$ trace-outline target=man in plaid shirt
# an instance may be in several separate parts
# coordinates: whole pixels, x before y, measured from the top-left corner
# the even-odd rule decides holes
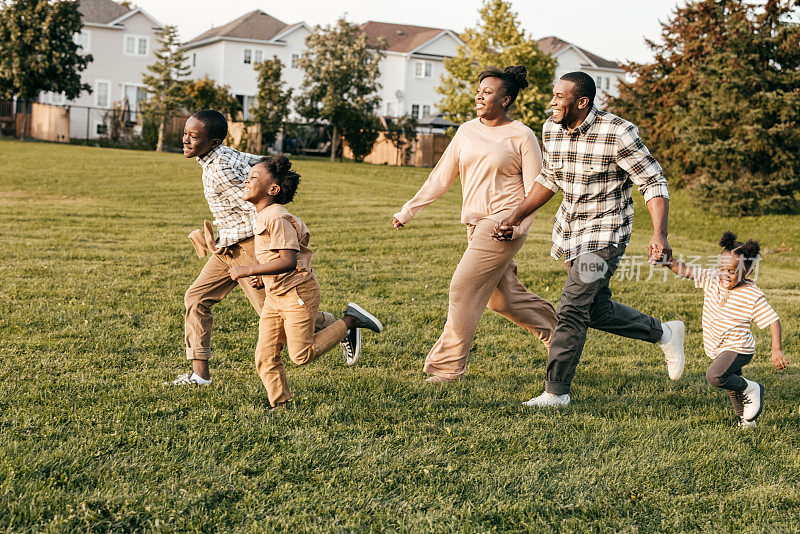
[[[498,239],[511,239],[515,226],[562,190],[563,199],[556,215],[552,238],[551,255],[556,259],[563,256],[569,269],[557,314],[558,322],[551,338],[544,393],[524,404],[531,407],[563,406],[569,403],[570,386],[590,327],[625,337],[659,343],[664,352],[670,377],[676,381],[682,375],[684,364],[683,342],[685,327],[679,320],[666,323],[612,300],[609,283],[630,239],[634,210],[631,194],[634,183],[643,195],[653,222],[654,233],[647,250],[651,263],[671,258],[671,249],[667,241],[667,227],[669,195],[662,169],[639,138],[637,127],[627,121],[598,109],[593,105],[596,89],[591,77],[581,71],[565,74],[555,85],[551,104],[552,114],[543,127],[543,165],[532,190],[508,220],[499,224],[494,235]]]

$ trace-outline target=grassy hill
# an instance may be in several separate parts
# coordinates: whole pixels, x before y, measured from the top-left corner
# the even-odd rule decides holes
[[[574,383],[572,405],[559,412],[525,411],[519,403],[541,392],[547,354],[532,336],[488,311],[480,323],[466,380],[446,387],[423,386],[422,361],[445,323],[449,279],[466,245],[457,186],[399,232],[391,230],[391,216],[419,188],[429,170],[303,160],[295,162],[303,178],[297,200],[288,207],[309,225],[325,309],[339,313],[350,299],[377,313],[387,328],[381,336],[365,332],[361,364],[348,369],[337,349],[307,367],[286,365],[296,409],[272,414],[253,363],[257,317],[238,289],[215,308],[213,386],[202,390],[161,387],[187,368],[183,347],[183,294],[203,266],[185,236],[209,217],[196,163],[176,155],[5,141],[0,142],[0,232],[4,252],[0,273],[0,528],[11,531],[114,530],[331,531],[539,531],[796,530],[800,491],[798,350],[800,346],[800,215],[728,219],[693,204],[683,192],[672,193],[670,239],[676,254],[701,256],[706,264],[723,229],[761,240],[764,251],[758,281],[782,319],[789,370],[779,374],[769,363],[769,334],[754,327],[758,349],[745,374],[766,384],[766,408],[755,431],[737,431],[727,395],[706,385],[700,328],[701,295],[690,283],[658,270],[648,282],[649,266],[611,283],[616,299],[666,320],[679,317],[687,323],[687,367],[682,381],[669,382],[659,348],[592,331]],[[557,303],[566,272],[563,263],[548,258],[555,199],[539,215],[517,260],[521,279],[529,289]],[[652,231],[649,217],[637,193],[635,233],[627,254],[642,257]]]

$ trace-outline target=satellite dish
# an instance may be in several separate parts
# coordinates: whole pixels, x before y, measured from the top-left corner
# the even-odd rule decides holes
[[[404,94],[402,90],[397,90],[395,94],[395,97],[399,100],[403,100]]]

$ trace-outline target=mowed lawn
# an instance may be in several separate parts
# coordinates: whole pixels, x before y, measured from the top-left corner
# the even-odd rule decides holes
[[[179,389],[161,386],[188,368],[183,349],[183,294],[203,265],[185,236],[209,216],[196,163],[179,155],[4,141],[0,143],[0,232],[3,250],[0,284],[0,529],[9,531],[130,530],[187,531],[630,531],[797,531],[800,506],[800,367],[800,215],[728,219],[691,204],[685,192],[672,193],[670,240],[677,254],[715,255],[722,230],[760,239],[764,249],[758,282],[781,317],[789,369],[779,374],[769,362],[769,334],[754,327],[758,352],[745,374],[766,385],[766,407],[754,432],[737,430],[727,395],[706,385],[700,328],[701,296],[690,281],[659,277],[650,281],[613,280],[616,299],[666,320],[680,318],[687,323],[687,365],[682,381],[668,381],[661,351],[655,346],[591,331],[574,385],[571,405],[562,411],[524,410],[520,403],[541,392],[547,353],[531,335],[488,311],[480,323],[465,381],[444,387],[423,386],[422,362],[445,322],[449,279],[465,247],[458,185],[399,232],[391,230],[391,217],[425,179],[429,170],[307,160],[295,162],[303,178],[297,199],[289,208],[310,226],[315,268],[323,290],[322,308],[339,313],[351,299],[377,314],[386,326],[383,335],[365,333],[362,359],[355,368],[346,367],[338,348],[305,367],[286,364],[296,408],[272,414],[253,362],[258,318],[239,289],[215,308],[213,387]],[[555,200],[541,212],[517,261],[521,278],[529,289],[557,303],[565,275],[565,265],[548,257]],[[651,233],[650,218],[636,193],[636,222],[629,254],[642,256]]]

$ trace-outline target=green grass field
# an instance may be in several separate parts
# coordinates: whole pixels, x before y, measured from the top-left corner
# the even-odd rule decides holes
[[[737,431],[727,395],[706,385],[700,329],[701,294],[686,280],[613,281],[616,299],[666,320],[678,317],[687,323],[687,367],[682,381],[669,382],[659,348],[592,331],[574,384],[572,405],[560,412],[525,411],[519,403],[541,392],[546,355],[538,340],[489,311],[480,322],[465,381],[445,387],[423,386],[422,360],[445,324],[449,279],[465,247],[458,186],[424,211],[402,233],[391,230],[391,216],[425,179],[428,170],[306,160],[296,161],[304,181],[290,210],[309,224],[324,308],[338,313],[350,299],[377,313],[387,327],[382,335],[366,333],[361,364],[347,369],[338,348],[307,367],[286,366],[296,408],[272,414],[253,363],[258,318],[238,289],[216,307],[212,388],[168,389],[161,384],[187,369],[183,346],[183,294],[202,266],[185,236],[210,216],[202,191],[199,166],[177,155],[6,141],[0,143],[0,233],[4,250],[0,278],[0,528],[6,531],[400,531],[404,532],[571,531],[799,531],[800,485],[798,350],[800,346],[800,215],[726,219],[692,204],[683,192],[673,193],[670,239],[676,254],[714,255],[723,229],[762,240],[764,251],[758,281],[782,319],[789,369],[779,374],[769,362],[769,333],[755,329],[758,354],[744,374],[766,384],[766,408],[755,431]],[[557,302],[566,268],[548,256],[555,200],[541,212],[518,259],[521,279],[531,291]],[[649,217],[637,193],[637,218],[629,254],[642,255],[651,234]]]

